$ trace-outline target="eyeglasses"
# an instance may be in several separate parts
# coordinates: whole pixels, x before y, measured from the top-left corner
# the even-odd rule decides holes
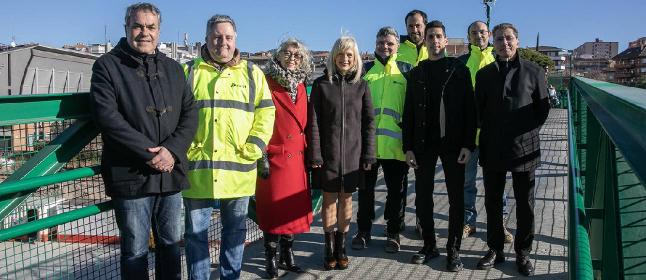
[[[284,51],[283,53],[282,51],[282,56],[286,59],[293,59],[298,60],[302,59],[303,56],[299,53],[292,53],[288,51]]]

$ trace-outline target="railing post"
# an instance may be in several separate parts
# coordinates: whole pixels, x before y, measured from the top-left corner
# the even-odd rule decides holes
[[[596,188],[604,188],[603,205],[604,212],[603,223],[603,232],[602,271],[603,279],[623,279],[623,273],[621,231],[621,225],[619,217],[620,210],[618,206],[616,160],[616,150],[614,145],[606,133],[602,133],[601,138],[599,165],[604,167],[597,173],[602,176],[596,185]]]

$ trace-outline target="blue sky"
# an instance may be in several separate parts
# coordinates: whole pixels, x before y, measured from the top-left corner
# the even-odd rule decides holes
[[[238,47],[245,51],[257,51],[275,48],[281,39],[292,36],[300,38],[314,50],[328,50],[336,38],[345,33],[355,36],[362,51],[374,51],[374,35],[381,26],[391,25],[401,33],[405,33],[404,16],[410,9],[420,9],[426,11],[431,19],[442,20],[447,27],[447,35],[453,38],[466,36],[466,26],[475,19],[485,19],[485,11],[481,0],[450,0],[438,1],[378,0],[368,1],[346,0],[255,1],[247,0],[224,1],[220,0],[195,0],[183,1],[157,0],[152,2],[161,9],[163,18],[161,41],[178,41],[178,35],[187,32],[191,42],[204,40],[205,22],[213,14],[219,13],[231,15],[238,24]],[[628,42],[646,35],[643,13],[646,9],[646,0],[617,0],[613,1],[583,0],[498,0],[493,8],[492,23],[511,22],[519,26],[521,46],[535,45],[536,35],[540,31],[541,45],[549,45],[571,49],[587,41],[592,41],[596,38],[606,41],[618,41],[621,51],[626,48]],[[115,42],[124,35],[123,26],[123,17],[127,6],[135,1],[62,0],[58,1],[33,0],[7,1],[0,4],[0,43],[8,44],[14,34],[18,43],[35,42],[56,47],[77,42],[90,43],[102,43],[104,39],[104,26],[107,26],[108,38]]]

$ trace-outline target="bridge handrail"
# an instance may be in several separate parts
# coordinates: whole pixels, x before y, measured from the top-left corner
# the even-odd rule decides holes
[[[581,182],[579,163],[576,146],[571,98],[568,90],[567,95],[568,125],[568,151],[569,155],[568,168],[568,200],[569,218],[568,237],[569,248],[568,252],[569,264],[569,279],[593,279],[593,272],[590,251],[590,241],[588,237],[589,232],[585,214],[584,197]]]
[[[590,109],[612,141],[625,157],[630,167],[634,170],[642,185],[646,185],[646,90],[605,82],[579,77],[573,78],[573,86],[581,89],[578,90]]]

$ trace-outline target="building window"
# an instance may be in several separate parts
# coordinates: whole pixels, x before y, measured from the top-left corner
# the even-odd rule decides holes
[[[641,73],[646,73],[646,67],[642,67],[640,70]]]

